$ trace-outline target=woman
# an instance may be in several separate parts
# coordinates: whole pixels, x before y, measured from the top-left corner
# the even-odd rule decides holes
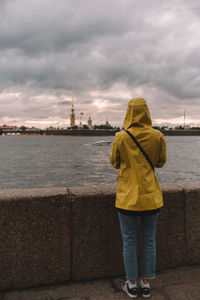
[[[154,167],[162,167],[166,161],[166,146],[164,137],[162,133],[152,128],[151,116],[146,101],[142,98],[134,98],[129,102],[123,126],[124,130],[116,134],[110,156],[110,162],[114,168],[119,169],[118,178],[118,183],[115,204],[118,210],[119,219],[123,242],[123,255],[126,274],[126,281],[121,288],[132,298],[136,298],[138,295],[137,280],[138,276],[137,263],[137,247],[136,242],[137,238],[136,225],[138,215],[141,219],[142,249],[142,277],[140,284],[143,297],[150,297],[150,289],[149,280],[155,278],[156,250],[156,226],[160,209],[163,205],[162,192],[154,172]],[[145,153],[138,148],[141,146]],[[136,142],[132,139],[136,137]],[[136,145],[139,141],[139,146]]]

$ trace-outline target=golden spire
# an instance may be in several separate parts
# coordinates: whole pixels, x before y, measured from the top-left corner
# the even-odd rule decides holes
[[[73,90],[72,91],[72,108],[74,108],[74,103]]]
[[[74,105],[74,100],[73,89],[72,91],[72,106],[70,116],[70,126],[73,127],[75,126],[75,120]]]
[[[110,125],[108,121],[108,117],[107,117],[105,126],[109,127]]]
[[[88,122],[88,126],[91,127],[92,127],[92,120],[90,116],[89,117]]]

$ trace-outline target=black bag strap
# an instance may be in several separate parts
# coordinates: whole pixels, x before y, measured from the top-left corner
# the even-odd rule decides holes
[[[154,167],[150,159],[140,144],[132,133],[129,132],[131,131],[126,130],[125,131],[132,139],[138,147],[142,153],[143,154],[150,165],[153,171],[154,171]]]

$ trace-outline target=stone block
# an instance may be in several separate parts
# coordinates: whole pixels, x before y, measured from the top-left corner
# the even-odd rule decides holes
[[[0,191],[0,249],[0,289],[24,288],[38,285],[62,282],[71,279],[71,203],[65,189],[50,190],[26,190]]]
[[[186,229],[187,261],[188,264],[199,264],[200,262],[200,183],[195,183],[191,184],[185,184],[184,189],[186,196]]]
[[[95,189],[89,188],[80,189],[74,188],[70,191],[74,193],[73,210],[73,230],[72,251],[73,255],[72,260],[72,278],[76,280],[84,279],[84,280],[114,276],[120,275],[124,273],[124,270],[122,256],[122,242],[118,218],[116,209],[114,208],[115,194],[115,189],[111,188],[100,187]]]
[[[169,185],[163,185],[162,187],[164,199],[164,207],[160,209],[160,214],[158,223],[157,228],[157,270],[162,270],[176,267],[185,263],[186,261],[186,250],[185,227],[185,209],[186,203],[185,194],[181,185],[175,184],[171,184]]]
[[[185,263],[186,258],[185,235],[185,195],[183,189],[180,185],[174,184],[166,185],[166,184],[162,186],[164,202],[164,206],[160,210],[160,212],[157,227],[156,250],[157,250],[156,266],[156,270],[159,271],[167,269],[176,267]],[[138,236],[138,244],[137,248],[138,254],[138,268],[140,274],[141,272],[141,262],[142,258],[141,251],[141,230],[140,221],[138,220],[137,228]]]

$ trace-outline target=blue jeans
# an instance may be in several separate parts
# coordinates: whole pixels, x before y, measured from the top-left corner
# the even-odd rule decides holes
[[[123,243],[123,255],[126,274],[126,279],[135,281],[138,277],[137,254],[137,231],[136,227],[137,221],[137,216],[133,215],[126,215],[120,212],[118,212],[119,217]],[[140,216],[141,220],[142,245],[142,277],[147,279],[151,279],[155,278],[156,253],[156,227],[159,213],[154,214],[144,215]]]

